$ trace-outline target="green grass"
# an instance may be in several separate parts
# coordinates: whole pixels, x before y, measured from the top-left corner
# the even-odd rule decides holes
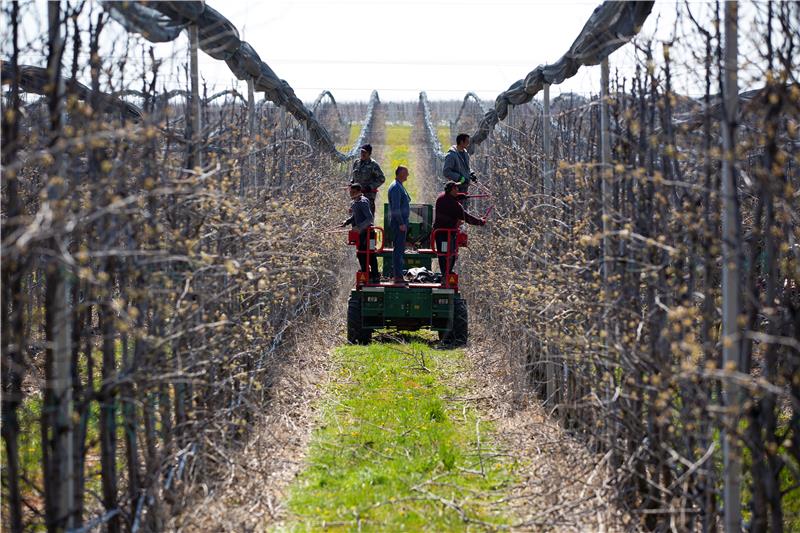
[[[437,135],[439,139],[442,149],[446,153],[449,147],[455,143],[455,141],[450,139],[450,127],[447,125],[436,125]]]
[[[346,145],[338,145],[337,149],[341,151],[349,151],[352,147],[359,135],[361,130],[361,122],[351,122],[350,125],[348,141]]]
[[[387,185],[391,183],[394,179],[394,173],[397,166],[402,165],[408,167],[413,173],[411,153],[410,149],[411,143],[412,126],[405,124],[386,124],[386,137],[385,141],[386,149],[386,153],[382,155],[380,162],[387,179]],[[405,185],[411,195],[413,200],[416,189],[416,182],[415,177],[412,173]]]
[[[418,177],[413,174],[414,168],[414,163],[411,152],[412,132],[412,126],[408,124],[391,124],[386,124],[385,152],[381,154],[373,154],[378,161],[386,177],[386,182],[378,195],[376,208],[377,212],[376,225],[383,226],[383,204],[387,201],[385,193],[394,180],[395,170],[399,164],[410,168],[410,175],[405,184],[413,203],[419,202],[417,182]]]
[[[800,489],[798,485],[799,481],[792,472],[797,471],[800,466],[791,455],[787,447],[782,444],[777,447],[777,455],[791,465],[791,469],[788,465],[782,469],[779,478],[779,486],[782,493],[781,504],[783,515],[783,526],[786,531],[800,531]],[[751,450],[745,446],[742,451],[743,484],[742,489],[742,514],[746,521],[752,520],[752,513],[749,507],[753,496],[752,487],[753,480],[752,473],[753,458]],[[789,416],[785,414],[778,419],[778,432],[785,435],[784,442],[788,442],[792,439],[791,431],[795,430],[789,426],[791,422]],[[745,436],[748,432],[749,419],[743,419],[739,426],[739,432]],[[722,468],[720,459],[718,468]]]
[[[447,531],[464,529],[466,522],[507,524],[510,517],[495,503],[515,481],[513,462],[495,456],[491,444],[491,424],[479,420],[477,412],[468,404],[456,398],[465,394],[464,385],[455,384],[465,372],[463,353],[459,351],[435,351],[422,341],[409,344],[374,344],[366,347],[348,346],[335,350],[336,377],[321,406],[321,417],[310,446],[307,468],[301,473],[291,491],[289,506],[293,518],[284,527],[290,531],[309,531],[323,528],[335,530]]]
[[[43,404],[43,395],[40,390],[26,396],[18,407],[17,413],[19,425],[18,448],[20,471],[23,477],[21,488],[23,498],[38,505],[43,503],[39,492],[44,485],[42,466],[43,451],[42,446],[41,423]],[[87,447],[85,470],[85,501],[88,505],[102,489],[100,466],[100,432],[99,428],[100,414],[100,404],[92,401],[87,415],[85,443]],[[122,406],[118,400],[115,404],[116,432],[118,449],[116,458],[118,472],[122,472],[126,467],[126,459],[123,452],[125,433],[125,427]],[[93,355],[95,363],[93,371],[93,380],[97,388],[102,381],[102,354],[97,350]],[[86,356],[82,351],[78,359],[81,378],[85,383],[88,371]],[[115,357],[119,368],[123,356],[122,343],[117,339],[115,343]],[[5,440],[0,440],[0,458],[4,465],[8,463]],[[143,417],[140,410],[137,415],[140,423]],[[161,423],[159,419],[156,426],[160,430]],[[73,413],[77,422],[77,413]]]

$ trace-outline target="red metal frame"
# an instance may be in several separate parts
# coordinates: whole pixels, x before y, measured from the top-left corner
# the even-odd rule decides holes
[[[431,252],[438,257],[444,256],[446,260],[446,267],[441,284],[442,288],[450,288],[458,290],[458,275],[450,271],[453,258],[458,258],[458,248],[468,246],[468,235],[457,228],[439,228],[432,231],[430,238],[430,244]],[[357,250],[357,254],[366,254],[366,271],[357,271],[356,280],[356,287],[371,286],[377,286],[369,282],[370,276],[370,257],[384,252],[384,228],[376,226],[371,226],[366,229],[368,237],[374,230],[376,243],[374,250],[368,243],[367,250]],[[348,245],[358,246],[361,231],[352,228],[348,233]],[[436,245],[436,236],[441,233],[446,234],[447,252],[439,252]],[[453,234],[455,238],[455,246],[451,248],[450,244]],[[380,247],[377,246],[378,233],[380,233]]]
[[[376,285],[369,283],[370,275],[370,259],[372,255],[376,255],[382,253],[384,248],[384,228],[375,226],[370,226],[366,230],[367,238],[370,239],[373,231],[377,234],[375,235],[376,245],[376,249],[372,250],[369,242],[365,250],[359,250],[358,246],[361,232],[356,229],[351,229],[348,233],[348,244],[357,246],[357,254],[366,254],[366,271],[358,271],[356,277],[356,287]],[[377,248],[378,236],[378,231],[380,234],[380,248]]]
[[[437,258],[443,256],[446,258],[442,284],[444,288],[452,288],[457,290],[458,286],[458,275],[454,273],[450,272],[451,266],[451,258],[458,258],[458,248],[462,246],[466,247],[468,242],[466,233],[461,232],[458,228],[437,228],[431,234],[431,249]],[[445,241],[447,244],[447,248],[446,252],[440,252],[436,245],[436,236],[440,233],[446,233]],[[452,234],[455,234],[455,247],[450,246]]]

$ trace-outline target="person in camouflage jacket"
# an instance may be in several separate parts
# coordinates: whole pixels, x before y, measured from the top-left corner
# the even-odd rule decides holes
[[[365,144],[361,146],[360,155],[360,159],[355,161],[351,175],[351,183],[357,183],[361,185],[362,192],[369,200],[373,215],[376,215],[375,210],[375,200],[378,188],[385,182],[385,177],[383,172],[378,163],[371,158],[372,148],[371,144]]]

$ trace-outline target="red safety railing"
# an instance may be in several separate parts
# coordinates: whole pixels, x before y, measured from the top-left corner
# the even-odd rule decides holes
[[[434,229],[431,235],[431,248],[437,257],[445,257],[445,272],[441,273],[443,277],[442,284],[445,288],[452,288],[457,289],[458,285],[458,275],[451,272],[451,270],[454,259],[458,257],[458,247],[466,247],[468,243],[467,234],[462,232],[457,228],[440,228]],[[446,246],[444,251],[440,251],[436,242],[436,237],[441,234],[445,234],[445,238],[442,243]],[[450,246],[452,242],[455,246]]]
[[[358,249],[361,231],[353,229],[348,232],[348,244],[357,246],[357,254],[366,254],[365,271],[358,270],[356,278],[356,286],[372,285],[369,283],[370,275],[370,260],[372,256],[383,252],[384,244],[384,230],[382,227],[370,226],[364,231],[367,235],[368,242],[365,250]],[[378,240],[378,233],[380,233],[380,247],[377,246]]]

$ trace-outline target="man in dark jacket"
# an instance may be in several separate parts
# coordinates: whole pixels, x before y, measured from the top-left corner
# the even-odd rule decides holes
[[[362,193],[361,184],[355,183],[350,185],[350,196],[352,200],[350,208],[350,217],[341,224],[341,228],[351,224],[354,229],[359,229],[359,239],[357,247],[357,258],[362,272],[367,270],[367,252],[369,245],[370,238],[375,235],[367,229],[374,224],[373,212],[370,209],[369,201]],[[377,283],[380,279],[380,274],[378,269],[377,254],[371,253],[369,259],[369,274],[371,283]]]
[[[463,133],[459,133],[456,138],[456,145],[451,147],[446,155],[443,166],[443,175],[446,180],[456,182],[460,192],[467,193],[471,181],[477,181],[474,172],[470,170],[468,147],[470,143],[470,135]]]
[[[361,191],[369,201],[373,216],[375,215],[375,200],[378,189],[385,181],[385,177],[378,163],[371,158],[372,148],[371,144],[364,144],[360,150],[360,159],[354,162],[351,177],[351,183],[357,183],[361,185],[362,189]]]
[[[445,186],[445,191],[437,197],[435,205],[433,229],[456,229],[464,222],[475,225],[483,226],[486,222],[486,218],[478,218],[466,212],[459,201],[459,196],[464,194],[458,191],[458,183],[449,180]],[[457,253],[456,232],[440,232],[435,235],[436,246],[437,252],[444,253],[449,249],[450,253]],[[438,258],[441,274],[452,272],[456,259],[455,255],[449,258],[449,266],[447,257],[440,255]]]

